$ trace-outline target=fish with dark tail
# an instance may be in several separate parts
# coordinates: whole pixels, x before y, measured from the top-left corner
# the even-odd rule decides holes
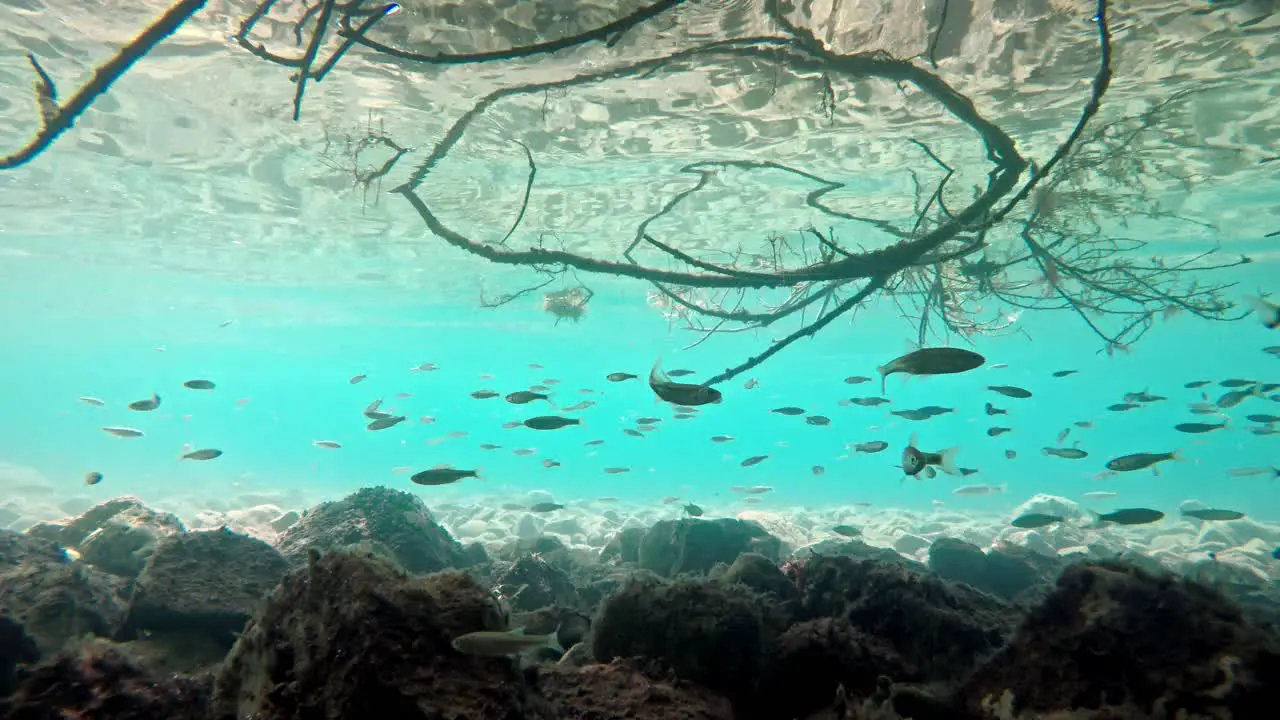
[[[957,348],[921,348],[894,359],[878,368],[882,381],[882,395],[885,394],[886,382],[889,375],[897,373],[904,373],[912,375],[931,375],[960,373],[976,369],[985,363],[985,357],[975,352]]]
[[[722,402],[722,393],[714,388],[700,384],[673,382],[661,367],[661,358],[654,363],[649,376],[649,385],[656,395],[664,401],[679,405],[690,406],[697,406]]]

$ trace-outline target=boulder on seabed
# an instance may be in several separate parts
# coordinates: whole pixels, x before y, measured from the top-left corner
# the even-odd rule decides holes
[[[40,523],[28,529],[26,533],[77,551],[83,562],[105,572],[127,578],[134,578],[141,571],[160,540],[185,531],[185,527],[176,515],[154,510],[134,497],[121,497],[97,505],[76,518],[66,521]]]
[[[138,578],[125,632],[130,633],[143,630],[201,632],[223,640],[228,647],[262,600],[290,570],[290,564],[278,551],[263,541],[224,529],[192,532],[174,536],[161,542]]]
[[[83,563],[69,560],[63,552],[46,541],[0,530],[0,606],[15,620],[22,623],[43,653],[57,652],[69,641],[90,634],[102,637],[114,637],[124,621],[127,605],[127,580],[98,570]]]
[[[695,572],[706,573],[718,563],[731,564],[742,554],[752,552],[763,555],[776,563],[783,551],[782,543],[757,523],[738,519],[721,518],[712,520],[695,519],[663,520],[654,524],[641,538],[638,550],[638,560],[640,567],[668,578],[681,573]]]
[[[430,573],[453,567],[465,567],[469,557],[461,545],[442,527],[434,521],[427,506],[416,495],[384,487],[363,488],[339,501],[323,503],[312,509],[277,538],[275,545],[282,554],[296,565],[304,563],[310,550],[328,551],[354,547],[369,548],[388,557],[412,573]]]

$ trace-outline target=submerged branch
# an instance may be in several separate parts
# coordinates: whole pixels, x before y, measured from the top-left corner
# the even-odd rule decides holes
[[[57,138],[72,127],[77,119],[103,94],[138,61],[174,32],[206,4],[206,0],[179,0],[159,18],[120,50],[116,55],[95,70],[91,78],[64,104],[58,104],[56,84],[41,66],[34,55],[29,53],[27,57],[36,75],[35,93],[40,115],[40,127],[35,137],[25,146],[13,153],[0,157],[0,170],[16,168],[29,162],[50,147]]]

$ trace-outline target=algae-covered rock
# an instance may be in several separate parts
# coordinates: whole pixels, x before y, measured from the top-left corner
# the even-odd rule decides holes
[[[537,708],[528,706],[526,680],[508,659],[464,655],[451,648],[452,639],[467,632],[504,629],[502,612],[487,590],[462,573],[448,572],[422,577],[409,576],[377,556],[337,553],[309,559],[309,563],[286,577],[246,627],[216,677],[212,719],[293,720],[297,718],[394,718],[401,720],[448,718],[459,720],[539,720]]]
[[[428,573],[467,565],[468,556],[463,548],[446,530],[434,521],[429,510],[416,495],[383,487],[363,488],[339,501],[324,503],[312,509],[277,538],[276,547],[295,564],[302,564],[311,549],[323,552],[354,547],[371,548],[388,556],[409,572]]]
[[[640,541],[637,554],[640,567],[666,577],[671,577],[683,573],[706,573],[718,563],[731,564],[743,553],[758,553],[776,562],[782,551],[782,543],[757,523],[729,518],[721,518],[713,520],[689,519],[659,521],[647,530]]]
[[[229,648],[232,633],[239,632],[258,605],[289,571],[290,565],[279,552],[265,542],[224,529],[176,535],[161,542],[138,578],[127,625],[129,631],[145,630],[198,631],[225,638]]]

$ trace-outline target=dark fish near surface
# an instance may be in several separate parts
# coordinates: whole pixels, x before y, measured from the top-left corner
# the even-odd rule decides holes
[[[1052,373],[1052,377],[1060,378],[1069,376],[1078,372],[1077,370],[1060,370]]]
[[[805,417],[806,424],[814,426],[828,426],[831,422],[828,417],[820,415]]]
[[[541,462],[543,466],[549,469],[551,468],[560,467],[561,463],[555,460],[551,459],[545,459]]]
[[[480,468],[473,470],[462,470],[443,465],[419,472],[411,476],[411,481],[417,484],[427,486],[437,486],[450,484],[469,477],[480,479]]]
[[[722,393],[714,388],[703,385],[673,382],[668,374],[662,371],[659,358],[652,367],[649,378],[649,384],[654,393],[662,400],[683,406],[697,406],[722,402]]]
[[[635,423],[643,425],[652,425],[661,422],[661,418],[647,417],[639,417],[641,418],[636,418]]]
[[[622,467],[608,467],[603,469],[606,474],[620,474],[625,473],[630,471],[630,468]]]
[[[1020,399],[1024,399],[1032,397],[1032,393],[1022,388],[1014,386],[1008,386],[998,385],[996,386],[988,386],[988,389],[1008,397]]]
[[[853,385],[858,384],[864,383],[870,381],[870,377],[863,376],[857,375],[859,376],[849,376],[844,379],[844,383]]]
[[[494,390],[486,389],[482,389],[470,393],[470,397],[477,399],[490,399],[498,396],[500,394]]]
[[[673,415],[673,419],[681,420],[686,419],[690,419],[698,416],[694,413],[676,413]]]
[[[1245,417],[1251,422],[1264,423],[1275,423],[1280,422],[1280,416],[1268,414],[1251,414]]]
[[[888,399],[879,397],[861,397],[859,398],[850,398],[850,402],[857,405],[867,407],[874,407],[891,402]]]
[[[626,428],[621,431],[625,434],[635,437],[644,437],[643,433],[638,430],[630,428]]]
[[[974,468],[961,467],[959,468],[961,476],[966,477],[978,473],[980,469]]]
[[[1123,412],[1141,407],[1140,405],[1132,403],[1119,403],[1117,404],[1113,404],[1107,407],[1107,410],[1117,412]]]
[[[406,416],[390,416],[376,419],[366,425],[366,428],[371,431],[378,431],[392,427],[406,420]]]
[[[215,388],[215,383],[209,380],[197,379],[195,380],[190,380],[183,383],[184,387],[195,390],[211,390]]]
[[[667,373],[669,377],[680,377],[687,376],[695,374],[695,371],[687,369],[674,369]]]
[[[1203,387],[1208,385],[1212,382],[1208,380],[1199,380],[1185,383],[1183,388],[1194,389]]]
[[[910,438],[908,445],[904,450],[902,456],[902,468],[907,476],[916,476],[931,466],[936,466],[950,475],[957,476],[961,474],[959,469],[955,464],[955,457],[959,450],[958,446],[931,453],[919,450],[917,446],[917,436],[913,433]]]
[[[103,473],[95,471],[91,471],[86,473],[84,477],[84,484],[88,486],[96,485],[102,481],[104,477]]]
[[[733,441],[735,438],[731,436],[725,435],[715,435],[710,438],[712,442],[720,443],[729,442]]]
[[[926,406],[921,408],[896,411],[889,411],[894,415],[910,420],[916,421],[925,420],[941,415],[954,412],[953,408],[945,408],[938,406]]]
[[[741,461],[740,465],[743,467],[747,467],[759,464],[768,458],[768,455],[759,455],[757,456],[753,456]]]
[[[1249,397],[1261,394],[1259,389],[1256,385],[1246,389],[1228,392],[1220,397],[1215,403],[1219,408],[1226,409],[1234,407]]]
[[[1219,382],[1219,386],[1227,388],[1239,388],[1251,386],[1259,383],[1253,380],[1241,379],[1235,378],[1237,379],[1229,379]]]
[[[488,451],[494,450],[501,449],[502,446],[490,443],[486,443],[479,445],[480,449]]]
[[[921,348],[894,359],[878,368],[882,381],[882,395],[886,392],[887,377],[892,374],[903,373],[914,375],[931,375],[960,373],[976,369],[985,363],[985,358],[978,353],[958,348]]]
[[[869,454],[878,453],[888,448],[888,442],[877,440],[868,442],[856,443],[854,446],[855,451]]]
[[[1027,513],[1012,520],[1010,524],[1015,527],[1026,529],[1033,529],[1047,526],[1048,525],[1065,521],[1064,517],[1043,513]]]
[[[1174,429],[1181,432],[1195,434],[1201,434],[1228,428],[1229,426],[1229,421],[1225,421],[1217,424],[1207,423],[1183,423],[1175,425]]]
[[[991,416],[1008,414],[1008,410],[998,408],[988,401],[985,405],[985,411],[986,415]]]
[[[580,419],[555,416],[537,416],[523,421],[523,425],[535,430],[554,430],[573,425],[583,425],[584,423]]]
[[[1241,519],[1245,517],[1245,513],[1237,511],[1221,509],[1198,509],[1182,510],[1181,515],[1185,517],[1189,517],[1205,521],[1228,521]]]
[[[1125,525],[1141,525],[1153,523],[1163,519],[1164,513],[1156,510],[1145,508],[1126,508],[1103,514],[1095,514],[1095,525],[1110,523]]]
[[[181,459],[187,459],[201,461],[210,460],[219,457],[224,453],[220,450],[214,449],[199,449],[181,455]]]
[[[1171,460],[1181,460],[1181,450],[1176,450],[1168,453],[1136,453],[1115,458],[1106,463],[1107,469],[1119,472],[1126,472],[1140,470],[1154,466],[1158,463]]]
[[[821,476],[825,474],[825,467],[820,465],[814,465],[811,469],[811,473],[815,476]]]
[[[505,396],[506,401],[513,404],[525,404],[537,400],[543,400],[550,402],[548,395],[530,391],[516,391]]]
[[[806,411],[802,408],[793,406],[784,406],[786,407],[775,408],[770,411],[774,413],[789,416],[797,416],[805,414]]]
[[[1016,451],[1012,449],[1008,449],[1004,451],[1004,455],[1006,459],[1016,459],[1017,455]]]
[[[1045,447],[1041,449],[1044,455],[1058,457],[1066,459],[1082,459],[1088,456],[1088,452],[1075,448],[1067,448]]]
[[[1153,395],[1145,391],[1126,393],[1123,398],[1126,403],[1149,403],[1167,400],[1164,396]]]
[[[1250,305],[1265,327],[1272,329],[1280,328],[1280,306],[1277,305],[1265,299],[1254,296],[1246,296],[1245,301]]]
[[[152,411],[158,408],[161,402],[160,397],[154,392],[150,398],[129,403],[128,408],[135,411]]]
[[[353,385],[358,384],[367,378],[368,375],[362,374],[351,377],[349,380],[349,384]]]
[[[611,382],[620,382],[638,378],[638,376],[634,374],[620,372],[616,372],[608,375],[606,379]]]

